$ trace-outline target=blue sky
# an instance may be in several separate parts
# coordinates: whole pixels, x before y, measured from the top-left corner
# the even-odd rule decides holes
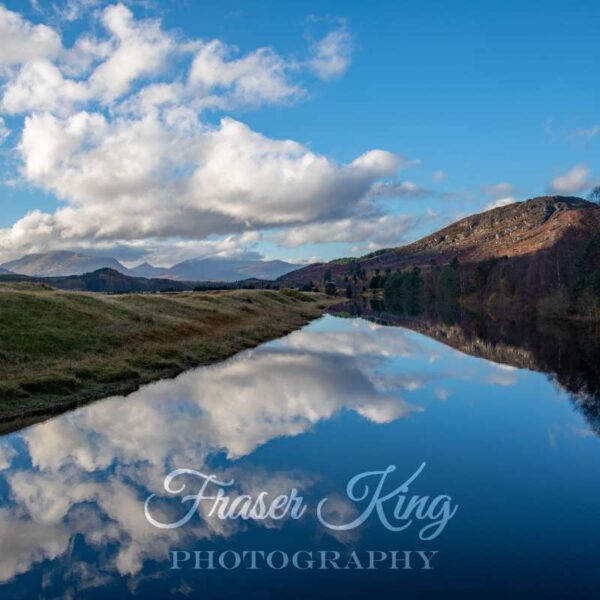
[[[600,179],[600,85],[595,75],[600,54],[600,4],[591,1],[501,2],[176,2],[128,3],[121,14],[102,2],[39,2],[5,2],[4,18],[11,33],[32,40],[37,25],[52,31],[35,50],[23,56],[4,56],[2,118],[7,132],[2,148],[3,206],[0,223],[0,257],[65,247],[166,264],[192,255],[253,253],[296,260],[342,256],[413,240],[451,221],[493,205],[551,192],[584,195]],[[187,82],[196,56],[214,40],[228,49],[218,58],[232,76],[214,85],[205,63],[197,87],[187,89],[171,103],[195,110],[197,135],[181,137],[181,128],[156,133],[184,155],[156,181],[156,164],[121,177],[98,150],[108,148],[99,133],[148,116],[124,112],[124,105],[151,84]],[[220,133],[224,116],[269,140],[293,140],[328,167],[310,167],[302,177],[301,155],[285,165],[271,155],[257,182],[249,165],[237,165],[231,147],[210,158],[210,170],[228,171],[224,182],[200,173],[212,144],[198,137],[211,128]],[[144,34],[156,26],[172,43],[154,67],[132,74],[126,88],[108,92],[93,71],[122,49],[117,73],[144,57]],[[33,155],[58,132],[72,131],[76,114],[98,114],[107,122],[88,124],[76,150],[56,148],[50,171]],[[82,85],[73,94],[50,103],[42,83],[48,75],[25,78],[22,73],[35,61],[56,65],[61,73],[63,95],[69,80]],[[393,166],[383,154],[351,175],[345,167],[370,150],[382,150],[400,158]],[[108,30],[106,14],[119,15],[136,34],[137,45]],[[82,36],[95,40],[95,53],[86,65],[75,68],[75,45]],[[21,143],[26,118],[38,117],[38,128],[29,127],[30,146]],[[112,189],[99,189],[96,177],[103,175],[98,165],[105,165]],[[263,94],[239,85],[264,76]],[[252,141],[252,164],[265,152]],[[269,48],[268,60],[255,60],[258,48]],[[236,60],[252,56],[241,74]],[[148,179],[153,193],[138,192]],[[177,192],[187,199],[170,205]],[[33,209],[39,217],[22,220]]]

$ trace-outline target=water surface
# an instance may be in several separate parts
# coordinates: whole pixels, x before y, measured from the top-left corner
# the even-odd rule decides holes
[[[472,356],[410,329],[327,315],[295,333],[213,366],[200,368],[144,388],[126,398],[110,398],[0,438],[0,591],[3,598],[205,597],[234,598],[263,593],[290,598],[372,597],[441,598],[596,598],[600,539],[600,446],[593,419],[596,404],[585,373],[570,373],[584,393],[537,369],[551,370],[532,349],[469,343],[469,350],[488,359]],[[270,521],[222,520],[202,514],[176,530],[157,530],[144,517],[144,501],[152,493],[164,498],[163,478],[174,468],[190,468],[235,480],[238,492],[256,496],[262,489],[273,495],[298,488],[312,508],[323,497],[330,498],[331,517],[348,521],[362,507],[346,498],[346,482],[356,474],[396,465],[398,477],[411,475],[425,461],[426,468],[412,486],[420,495],[448,494],[459,506],[456,514],[436,540],[420,541],[416,528],[391,533],[374,516],[354,530],[339,532],[322,527],[311,507],[300,520]],[[369,550],[438,550],[430,570],[246,570],[172,570],[168,551],[173,550],[334,550],[344,554]]]

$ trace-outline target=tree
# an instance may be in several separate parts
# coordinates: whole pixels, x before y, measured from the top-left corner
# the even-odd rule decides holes
[[[384,299],[387,306],[396,311],[407,312],[410,314],[419,314],[423,298],[424,283],[420,268],[416,267],[411,270],[393,274],[386,278],[384,290]]]
[[[353,296],[353,291],[352,287],[350,283],[349,282],[346,288],[346,297],[348,298],[352,298]]]
[[[336,293],[336,286],[333,282],[329,281],[325,284],[325,293],[330,296],[334,296]]]
[[[589,193],[588,198],[590,201],[596,203],[600,205],[600,185],[598,185]]]
[[[325,282],[329,282],[332,281],[332,273],[330,269],[327,269],[324,274],[323,278]]]
[[[436,297],[443,301],[457,301],[460,292],[458,271],[459,263],[457,258],[455,256],[449,265],[445,265],[439,272],[437,275],[436,292]]]

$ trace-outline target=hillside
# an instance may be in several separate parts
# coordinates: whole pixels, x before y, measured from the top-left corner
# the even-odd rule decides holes
[[[386,266],[402,259],[423,263],[433,259],[443,263],[457,257],[460,262],[475,262],[494,257],[505,256],[509,257],[530,255],[552,247],[564,241],[583,241],[600,229],[600,206],[577,197],[546,196],[497,208],[465,218],[408,246],[379,251],[363,258],[366,268]]]
[[[288,333],[320,315],[329,301],[322,295],[304,294],[289,290],[277,291],[242,290],[164,295],[104,295],[67,292],[49,289],[43,285],[25,282],[0,285],[0,431],[17,428],[33,418],[37,419],[89,400],[132,391],[142,384],[164,377],[171,377],[188,368],[217,361],[243,349]]]
[[[492,258],[540,257],[561,249],[565,255],[571,254],[595,234],[600,232],[600,207],[581,198],[554,196],[545,196],[497,208],[465,218],[409,245],[380,250],[357,259],[354,263],[367,272],[391,270],[395,271],[415,266],[427,267],[433,263],[443,265],[456,258],[462,263],[475,263]],[[349,274],[351,262],[347,260],[314,264],[287,274],[279,279],[281,285],[296,285],[322,281],[326,271],[330,271],[334,280],[338,281]],[[545,264],[541,279],[551,278]],[[556,275],[555,265],[552,276]]]

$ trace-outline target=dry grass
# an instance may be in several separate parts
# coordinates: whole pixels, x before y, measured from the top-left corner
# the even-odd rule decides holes
[[[276,291],[244,290],[154,295],[121,295],[117,296],[64,292],[29,284],[1,284],[0,289],[0,423],[59,412],[75,405],[110,395],[131,392],[142,384],[164,377],[171,377],[191,367],[220,360],[241,350],[288,333],[320,315],[330,300],[319,294],[306,294],[288,290]]]

